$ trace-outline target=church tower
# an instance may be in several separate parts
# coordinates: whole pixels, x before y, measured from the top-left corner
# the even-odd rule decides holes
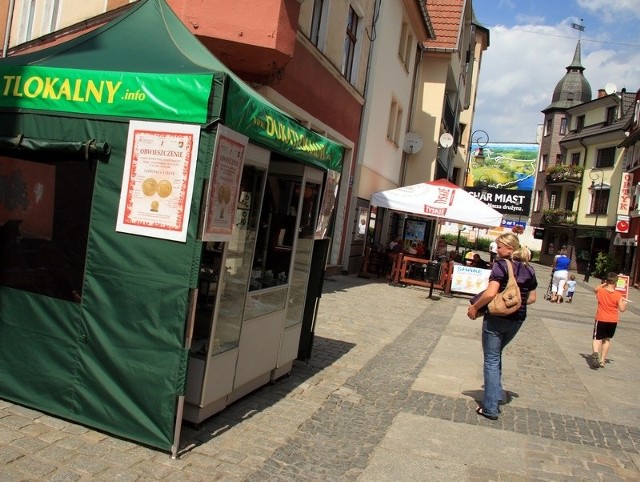
[[[581,63],[581,44],[578,40],[572,62],[566,69],[566,73],[556,86],[553,93],[551,104],[542,111],[545,116],[544,120],[541,147],[541,160],[543,155],[547,154],[547,162],[542,164],[544,168],[562,162],[559,141],[568,131],[568,119],[566,115],[567,109],[591,100],[592,96],[591,86],[583,74],[585,69]]]
[[[569,117],[566,112],[570,108],[591,100],[592,96],[591,86],[583,74],[585,69],[581,63],[581,44],[578,40],[571,64],[566,67],[566,73],[557,84],[553,92],[551,103],[542,112],[544,116],[544,122],[542,128],[540,146],[540,166],[536,178],[533,210],[531,220],[533,226],[542,226],[542,212],[546,209],[563,209],[568,207],[560,204],[562,198],[572,202],[572,197],[562,197],[558,191],[560,186],[553,185],[549,188],[546,182],[547,178],[545,170],[549,167],[564,162],[560,146],[560,141],[569,131]]]

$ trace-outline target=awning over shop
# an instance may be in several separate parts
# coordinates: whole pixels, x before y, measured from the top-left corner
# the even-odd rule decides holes
[[[312,131],[302,127],[294,120],[281,111],[265,102],[255,91],[251,90],[237,80],[232,80],[227,97],[227,110],[225,116],[225,125],[248,136],[252,139],[257,140],[269,148],[276,149],[296,159],[330,170],[341,171],[344,148],[340,145]]]

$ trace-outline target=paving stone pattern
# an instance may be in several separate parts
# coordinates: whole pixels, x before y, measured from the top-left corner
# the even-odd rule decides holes
[[[554,306],[541,300],[546,284],[539,289],[540,301],[531,307],[530,316],[506,353],[505,386],[514,390],[514,402],[502,407],[501,417],[495,422],[476,416],[474,410],[482,393],[481,381],[465,382],[473,388],[455,396],[416,389],[414,385],[444,336],[479,341],[480,327],[458,325],[469,301],[465,297],[426,299],[427,290],[393,287],[381,280],[337,276],[327,279],[320,305],[312,360],[295,363],[292,373],[254,392],[197,427],[184,425],[178,460],[165,453],[123,440],[0,399],[0,481],[52,480],[113,480],[136,481],[167,480],[326,481],[415,480],[640,480],[640,426],[637,422],[639,381],[637,371],[619,369],[639,359],[632,348],[640,345],[640,298],[625,316],[611,349],[611,366],[591,371],[580,357],[589,353],[589,333],[595,310],[591,284],[580,283],[574,304]],[[539,268],[539,280],[550,274]],[[610,402],[619,398],[619,408]]]

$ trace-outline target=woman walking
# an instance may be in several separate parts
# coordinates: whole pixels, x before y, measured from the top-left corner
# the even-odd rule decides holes
[[[484,358],[483,372],[484,376],[484,395],[482,404],[476,410],[477,414],[491,420],[497,420],[499,411],[498,407],[503,398],[502,375],[502,351],[516,335],[526,318],[528,304],[536,302],[536,293],[537,281],[534,269],[528,264],[531,258],[531,253],[528,248],[520,246],[517,236],[512,233],[504,233],[496,239],[498,256],[492,268],[487,289],[472,299],[467,315],[471,319],[475,319],[484,310],[482,334],[482,343]],[[511,263],[514,275],[520,290],[522,302],[520,309],[511,315],[503,316],[492,315],[484,309],[497,293],[504,289],[508,280],[508,268],[507,263]]]
[[[562,246],[558,254],[555,256],[553,264],[552,293],[551,302],[561,303],[563,300],[565,286],[568,280],[568,273],[571,260],[566,254],[567,252],[566,246]]]

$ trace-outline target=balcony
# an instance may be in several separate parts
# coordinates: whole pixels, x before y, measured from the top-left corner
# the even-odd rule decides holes
[[[546,169],[546,184],[553,184],[557,185],[568,184],[581,184],[584,169],[582,166],[566,164],[557,164]]]
[[[547,209],[542,211],[542,216],[541,223],[544,225],[563,225],[567,226],[572,225],[576,225],[576,220],[577,212],[563,209]]]
[[[180,18],[195,36],[229,68],[246,80],[265,83],[280,75],[285,67],[292,60],[296,44],[296,38],[301,2],[296,0],[262,0],[258,2],[246,0],[236,0],[236,2],[220,2],[197,0],[169,0],[170,6],[177,12],[181,12]],[[224,4],[234,5],[225,8]]]

